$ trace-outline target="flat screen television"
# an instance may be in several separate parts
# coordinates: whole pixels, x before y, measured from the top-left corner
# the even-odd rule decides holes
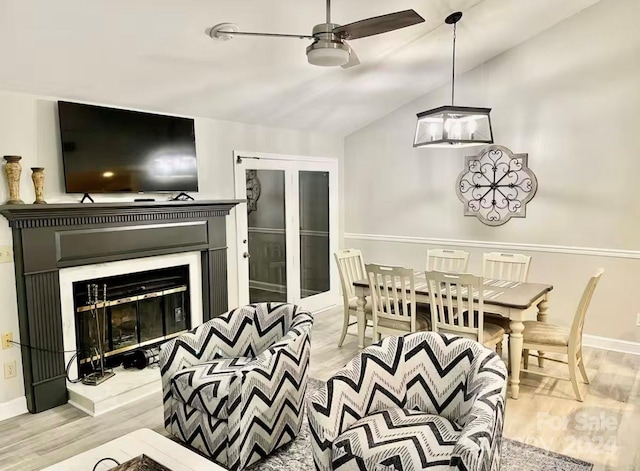
[[[192,119],[175,117],[59,101],[58,106],[66,193],[157,192],[178,192],[197,191],[198,187],[194,123]]]

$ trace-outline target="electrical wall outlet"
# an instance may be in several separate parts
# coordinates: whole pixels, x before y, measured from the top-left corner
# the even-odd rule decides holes
[[[640,313],[637,313],[636,326],[639,327],[640,327]]]
[[[0,263],[6,263],[13,262],[13,258],[12,247],[9,245],[2,245],[4,246],[0,246]]]
[[[16,362],[14,359],[13,361],[5,362],[4,365],[4,379],[8,379],[16,377]]]
[[[8,349],[13,347],[13,337],[11,332],[7,332],[7,333],[2,334],[2,349]]]

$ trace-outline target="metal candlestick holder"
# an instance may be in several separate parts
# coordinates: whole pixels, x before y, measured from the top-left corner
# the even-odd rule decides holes
[[[91,314],[94,321],[94,325],[90,333],[92,344],[92,351],[90,357],[97,356],[99,364],[97,370],[94,366],[94,371],[82,378],[82,383],[88,385],[97,386],[115,375],[112,371],[106,371],[104,365],[104,359],[103,336],[106,331],[106,312],[107,290],[106,284],[103,285],[103,298],[101,303],[99,300],[99,288],[97,284],[88,284],[87,289],[88,299],[87,303],[91,306]],[[102,304],[102,316],[100,316],[99,305]]]

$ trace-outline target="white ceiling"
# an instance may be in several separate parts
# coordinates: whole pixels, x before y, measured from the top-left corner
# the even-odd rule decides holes
[[[351,42],[363,65],[348,70],[313,67],[306,62],[306,40],[237,37],[229,42],[213,41],[204,34],[206,27],[222,22],[236,22],[242,30],[310,34],[313,25],[324,22],[324,0],[0,0],[0,88],[112,105],[185,115],[300,129],[310,129],[348,134],[450,80],[451,28],[442,21],[450,13],[460,9],[465,15],[458,27],[458,70],[468,70],[524,41],[599,0],[333,0],[333,21],[342,24],[411,7],[426,18],[426,23],[387,34]]]

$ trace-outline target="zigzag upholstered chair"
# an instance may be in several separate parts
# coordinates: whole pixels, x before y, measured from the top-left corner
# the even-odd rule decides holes
[[[314,319],[310,314],[291,304],[263,303],[241,307],[224,314],[161,346],[160,359],[164,399],[164,420],[167,431],[185,443],[205,454],[224,467],[232,470],[243,469],[295,438],[300,429],[304,413],[304,396],[306,391],[310,350],[310,335]]]
[[[319,470],[365,470],[399,469],[406,470],[430,469],[499,471],[502,432],[504,420],[507,370],[498,355],[473,340],[431,332],[418,332],[401,337],[387,337],[381,342],[365,349],[308,399],[308,412],[315,466]]]

